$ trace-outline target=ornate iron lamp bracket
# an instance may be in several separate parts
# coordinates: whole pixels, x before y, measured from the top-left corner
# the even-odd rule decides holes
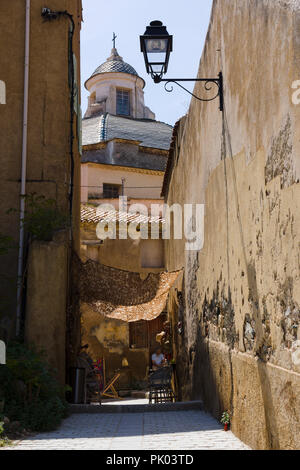
[[[167,84],[174,83],[183,89],[196,99],[200,101],[209,102],[207,101],[212,101],[219,97],[219,107],[220,111],[223,111],[223,76],[221,71],[217,78],[207,78],[185,79],[162,79],[161,76],[153,74],[152,77],[155,83],[166,82],[164,87],[167,92],[173,92],[173,85],[169,89]],[[217,85],[217,93],[213,97],[205,99],[195,95],[178,82],[189,82],[192,81],[205,82],[204,89],[208,92],[212,90],[213,85]]]

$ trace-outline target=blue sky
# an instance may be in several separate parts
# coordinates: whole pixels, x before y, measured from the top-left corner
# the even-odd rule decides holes
[[[83,0],[83,19],[81,41],[82,112],[86,111],[88,91],[84,89],[84,82],[100,64],[104,62],[109,55],[112,47],[112,36],[114,31],[117,35],[116,44],[117,50],[124,60],[134,67],[139,75],[145,80],[145,103],[156,115],[156,119],[173,125],[177,119],[187,112],[191,96],[174,85],[174,90],[171,94],[165,91],[162,84],[155,84],[146,72],[143,58],[139,44],[139,35],[143,34],[147,25],[153,20],[161,20],[167,27],[168,32],[173,35],[173,50],[171,54],[167,77],[182,78],[189,78],[196,77],[202,51],[209,23],[212,4],[212,0],[113,0],[109,1],[97,0]]]

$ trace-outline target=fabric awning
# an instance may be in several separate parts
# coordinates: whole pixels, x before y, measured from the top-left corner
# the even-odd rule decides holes
[[[77,282],[78,293],[81,301],[87,304],[95,311],[107,317],[130,322],[141,320],[152,320],[159,316],[164,309],[168,295],[170,289],[179,275],[181,271],[153,273],[147,273],[145,279],[138,273],[131,272],[105,266],[95,261],[91,260],[83,262],[78,258],[73,257],[76,264],[74,271]]]

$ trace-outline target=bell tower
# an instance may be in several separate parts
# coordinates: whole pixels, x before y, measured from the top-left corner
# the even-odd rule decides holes
[[[115,42],[117,37],[114,32],[113,37],[113,46],[110,55],[105,62],[100,65],[88,79],[85,83],[85,87],[90,93],[88,100],[88,107],[84,117],[86,118],[107,113],[135,119],[144,119],[155,120],[155,115],[144,103],[144,90],[145,83],[132,66],[125,62],[118,52],[115,46]]]

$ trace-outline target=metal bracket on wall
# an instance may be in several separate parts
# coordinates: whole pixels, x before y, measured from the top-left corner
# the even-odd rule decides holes
[[[173,85],[169,89],[167,84],[174,83],[183,89],[196,99],[200,101],[209,102],[207,101],[212,101],[219,97],[219,107],[220,111],[223,111],[223,102],[224,98],[223,91],[223,75],[221,71],[217,78],[207,78],[185,79],[163,79],[157,75],[153,75],[152,77],[155,83],[166,82],[164,87],[167,92],[173,92]],[[192,82],[190,81],[199,82],[204,82],[204,89],[208,92],[212,90],[213,85],[216,85],[218,90],[216,94],[211,98],[202,98],[198,96],[191,92],[178,82]]]

